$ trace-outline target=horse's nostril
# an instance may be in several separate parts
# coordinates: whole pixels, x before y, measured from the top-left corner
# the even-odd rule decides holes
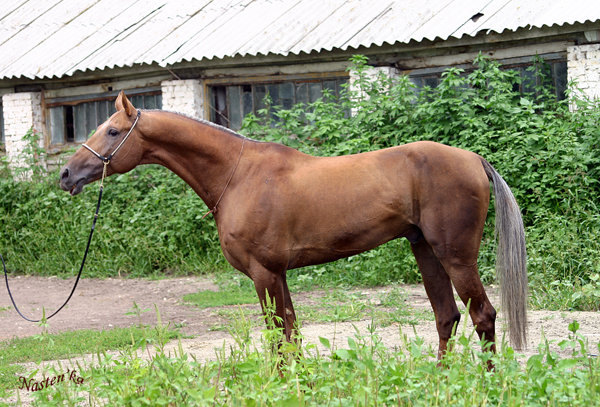
[[[62,179],[64,180],[68,178],[69,176],[69,172],[68,168],[65,168],[62,173],[61,178]]]

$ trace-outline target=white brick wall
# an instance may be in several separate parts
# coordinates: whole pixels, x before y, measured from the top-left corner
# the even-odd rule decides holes
[[[23,151],[27,143],[22,137],[31,129],[39,135],[40,147],[44,147],[43,127],[41,101],[41,93],[37,92],[18,93],[6,94],[2,96],[4,122],[6,155],[7,155],[11,168],[23,167],[25,159]]]
[[[590,45],[571,46],[567,48],[567,53],[568,81],[576,81],[576,87],[582,97],[596,100],[600,99],[600,44],[592,44]]]
[[[182,113],[191,117],[199,119],[204,119],[204,109],[203,104],[204,94],[203,83],[199,80],[172,80],[161,82],[162,102],[162,109]]]
[[[366,77],[370,80],[374,80],[378,78],[380,74],[382,74],[388,77],[393,78],[397,77],[400,73],[396,68],[392,67],[369,67],[366,71]],[[351,72],[349,80],[350,89],[354,91],[359,91],[358,84],[356,83],[359,79],[355,72]],[[369,97],[365,92],[361,92],[357,95],[361,99],[365,99]],[[356,115],[358,111],[356,108],[353,108],[351,112],[352,115]]]

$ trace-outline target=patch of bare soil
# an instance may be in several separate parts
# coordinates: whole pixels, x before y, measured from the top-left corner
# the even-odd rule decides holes
[[[186,294],[206,290],[217,290],[216,286],[208,279],[199,277],[189,277],[154,281],[121,279],[85,279],[81,281],[75,294],[68,306],[50,321],[49,333],[55,333],[83,329],[103,330],[118,327],[126,327],[140,323],[153,325],[157,322],[154,306],[158,307],[163,323],[180,328],[181,332],[194,338],[180,340],[185,351],[196,356],[198,360],[215,359],[215,349],[222,347],[224,343],[233,343],[231,336],[224,330],[210,330],[215,326],[228,323],[213,309],[199,309],[185,304],[181,298]],[[580,323],[580,332],[590,343],[589,350],[594,351],[600,341],[600,312],[588,312],[529,311],[529,323],[528,348],[524,353],[524,357],[534,354],[543,337],[551,341],[558,341],[568,337],[568,324],[574,320]],[[17,277],[12,280],[11,288],[17,304],[29,318],[40,318],[43,306],[49,313],[60,306],[69,292],[73,281],[54,278],[30,277]],[[370,322],[369,315],[365,315],[364,320],[353,322],[317,324],[305,322],[302,328],[303,342],[317,345],[321,352],[326,352],[320,344],[319,337],[328,338],[335,348],[346,347],[348,337],[354,337],[357,332],[367,335]],[[386,346],[391,348],[400,344],[401,334],[411,338],[417,335],[436,350],[438,338],[435,323],[432,319],[419,322],[416,326],[394,324],[376,329]],[[14,310],[4,287],[0,296],[0,340],[35,335],[41,333],[41,328],[20,318]],[[422,285],[402,286],[407,305],[418,311],[432,311]],[[291,293],[296,305],[314,304],[315,298],[323,296],[323,292]],[[361,294],[374,297],[390,288],[358,289]],[[495,288],[491,287],[486,289],[495,307],[499,309],[499,301]],[[141,320],[130,314],[134,302],[142,309],[150,310],[141,314]],[[501,337],[506,330],[500,310],[496,334]],[[255,303],[254,308],[258,314],[260,307]],[[178,341],[168,346],[179,347]],[[28,366],[32,371],[40,366]],[[469,321],[466,329],[473,329]],[[22,397],[27,399],[28,395],[21,392]],[[43,365],[54,364],[46,361]],[[259,328],[254,335],[259,335]],[[91,356],[82,358],[89,360]]]

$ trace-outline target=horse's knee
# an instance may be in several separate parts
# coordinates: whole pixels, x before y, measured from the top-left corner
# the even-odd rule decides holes
[[[261,298],[267,294],[272,299],[274,298],[279,288],[280,278],[277,274],[266,271],[259,273],[255,273],[252,277],[253,282],[257,293]]]

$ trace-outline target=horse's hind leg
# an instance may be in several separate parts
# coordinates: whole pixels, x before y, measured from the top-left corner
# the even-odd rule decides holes
[[[489,300],[480,279],[476,262],[469,263],[465,264],[461,259],[454,257],[449,258],[442,258],[441,261],[445,269],[448,273],[457,292],[464,304],[466,305],[470,302],[469,309],[469,313],[480,339],[490,342],[490,350],[496,353],[495,338],[495,328],[496,312]]]
[[[440,262],[435,255],[430,245],[422,238],[418,241],[411,244],[411,248],[416,259],[421,273],[426,291],[434,312],[439,338],[439,343],[438,358],[441,358],[447,349],[449,339],[451,337],[454,325],[460,321],[460,315],[455,302],[450,279]]]

